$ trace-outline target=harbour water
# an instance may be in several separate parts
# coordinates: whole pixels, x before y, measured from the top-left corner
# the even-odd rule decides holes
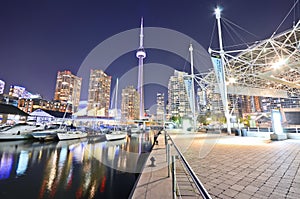
[[[107,142],[103,136],[95,136],[80,140],[58,141],[54,142],[16,141],[0,142],[0,199],[28,198],[32,199],[41,198],[128,198],[133,188],[144,163],[148,156],[154,141],[154,131],[150,131],[144,133],[133,135],[123,140]]]

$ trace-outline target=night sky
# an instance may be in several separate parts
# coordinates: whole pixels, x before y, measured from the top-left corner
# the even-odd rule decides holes
[[[291,9],[296,0],[251,0],[246,1],[236,0],[190,0],[184,1],[180,0],[141,0],[111,1],[45,0],[41,1],[35,0],[2,0],[0,4],[0,79],[6,82],[5,89],[6,94],[11,85],[24,86],[29,92],[41,94],[45,99],[53,100],[57,71],[69,70],[76,74],[90,52],[97,46],[110,37],[128,30],[139,28],[141,17],[144,17],[144,27],[155,27],[171,29],[184,34],[196,41],[206,50],[210,45],[214,49],[218,49],[218,41],[215,24],[214,7],[219,6],[223,9],[222,17],[240,26],[252,34],[247,33],[233,26],[238,31],[242,39],[233,34],[229,35],[230,29],[224,28],[224,46],[229,46],[239,44],[243,42],[252,42],[270,37]],[[143,63],[147,64],[156,63],[165,65],[175,69],[189,71],[189,63],[185,60],[172,53],[159,49],[147,48],[147,33],[145,29],[145,48],[147,56]],[[121,78],[124,73],[137,66],[138,62],[134,50],[115,58],[110,65],[106,67],[105,72],[112,76],[113,86],[117,77]],[[166,88],[160,85],[150,84],[145,86],[145,107],[149,108],[156,100],[156,92],[166,92]],[[283,25],[278,29],[278,33],[292,27],[293,19],[299,20],[299,3],[287,18]],[[108,51],[113,55],[117,46],[111,46]],[[136,40],[133,44],[137,50],[139,40],[137,32]],[[82,99],[88,99],[83,91]],[[189,55],[188,46],[186,46],[187,58]],[[102,57],[98,55],[99,59],[108,59]],[[124,45],[120,41],[120,48]],[[197,60],[197,53],[195,53],[195,60]],[[208,71],[204,66],[203,71]]]

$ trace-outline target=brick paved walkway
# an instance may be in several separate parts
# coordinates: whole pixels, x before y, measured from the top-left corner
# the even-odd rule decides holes
[[[194,134],[175,134],[169,133],[178,147],[179,147],[192,168],[213,198],[236,198],[240,199],[253,198],[272,198],[276,199],[285,198],[298,199],[300,195],[300,140],[270,141],[259,138],[242,137],[222,135]],[[191,196],[189,191],[189,198]]]

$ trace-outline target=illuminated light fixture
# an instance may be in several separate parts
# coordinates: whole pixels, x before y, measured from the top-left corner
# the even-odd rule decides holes
[[[230,84],[236,83],[236,79],[232,77],[231,77],[228,79]]]
[[[215,12],[216,18],[220,18],[221,12],[222,11],[218,6],[215,10]]]
[[[276,69],[282,66],[287,63],[287,59],[280,59],[280,60],[272,65],[272,68]]]
[[[267,85],[270,85],[272,83],[268,82],[267,81]]]

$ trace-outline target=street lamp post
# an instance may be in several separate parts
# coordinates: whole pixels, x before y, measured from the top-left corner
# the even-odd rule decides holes
[[[196,130],[196,118],[197,120],[196,116],[195,103],[195,98],[194,81],[194,77],[195,79],[194,72],[193,55],[193,49],[192,44],[190,44],[189,51],[190,51],[191,67],[191,72],[192,88],[191,92],[192,90],[192,97],[191,95],[192,101],[191,99],[192,103],[191,107],[192,109],[193,124],[193,128],[195,132]]]
[[[220,92],[223,92],[223,97],[224,99],[222,100],[223,102],[224,111],[226,119],[227,129],[228,134],[231,134],[230,119],[230,115],[228,107],[227,89],[225,79],[225,73],[224,62],[225,64],[223,45],[221,28],[221,24],[220,20],[221,16],[221,12],[220,8],[216,8],[215,11],[217,22],[218,29],[219,43],[221,60],[222,74],[222,78],[220,78],[221,82],[220,83],[222,87],[222,89],[220,89]],[[221,95],[222,97],[222,94]]]

